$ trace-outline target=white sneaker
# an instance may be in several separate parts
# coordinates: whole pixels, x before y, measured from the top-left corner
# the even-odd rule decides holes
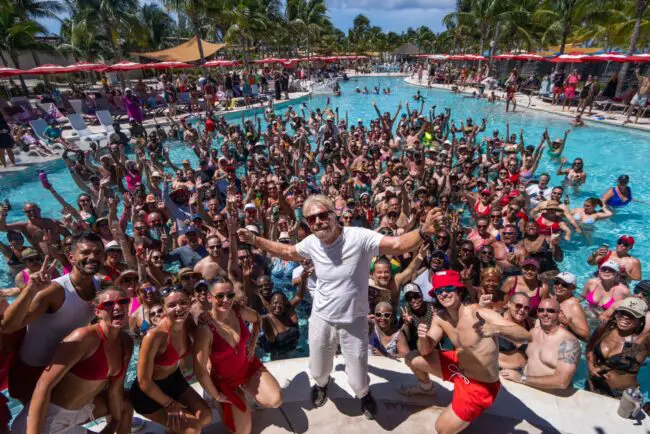
[[[401,386],[399,390],[400,394],[407,396],[414,396],[418,395],[429,396],[435,396],[436,393],[435,388],[435,384],[432,384],[430,389],[424,389],[419,382],[414,383],[408,383]]]

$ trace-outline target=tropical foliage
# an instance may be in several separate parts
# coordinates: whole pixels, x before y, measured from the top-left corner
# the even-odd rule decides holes
[[[115,61],[134,51],[165,48],[195,35],[207,40],[228,42],[228,57],[252,58],[275,55],[288,56],[353,52],[361,54],[389,52],[407,41],[417,45],[422,52],[491,52],[517,50],[532,50],[558,46],[561,54],[570,43],[587,43],[631,52],[650,43],[650,0],[457,0],[456,9],[443,18],[444,31],[437,33],[426,26],[405,29],[400,33],[382,30],[363,15],[358,15],[347,33],[333,27],[325,0],[160,0],[159,4],[146,3],[135,0],[0,0],[0,40],[3,62],[16,61],[18,54],[27,52],[35,56],[53,46],[40,42],[42,36],[48,36],[40,23],[41,18],[53,18],[62,21],[57,49],[77,59]]]

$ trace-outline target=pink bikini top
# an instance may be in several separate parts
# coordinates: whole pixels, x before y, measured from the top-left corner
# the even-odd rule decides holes
[[[611,297],[607,303],[603,304],[602,305],[595,301],[593,297],[595,292],[595,290],[591,292],[589,292],[585,298],[590,305],[596,307],[600,307],[606,310],[610,307],[615,303],[615,300],[613,296]]]

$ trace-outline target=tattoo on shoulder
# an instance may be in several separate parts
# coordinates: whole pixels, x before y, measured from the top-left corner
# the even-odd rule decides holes
[[[581,350],[579,342],[575,339],[569,339],[561,342],[558,353],[558,361],[569,364],[576,365],[578,364],[580,357]]]

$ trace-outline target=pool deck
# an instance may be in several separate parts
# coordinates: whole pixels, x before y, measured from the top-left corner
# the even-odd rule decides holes
[[[308,358],[301,358],[272,362],[264,364],[277,379],[283,390],[283,404],[281,409],[253,410],[253,432],[269,434],[290,433],[379,433],[386,432],[410,434],[434,432],[434,422],[451,400],[452,383],[437,381],[437,396],[432,398],[406,397],[397,393],[401,383],[414,381],[415,377],[403,362],[375,356],[370,357],[371,391],[378,403],[378,415],[375,421],[366,420],[361,414],[359,401],[354,399],[345,374],[343,358],[339,356],[334,361],[333,382],[329,388],[329,400],[325,406],[315,409],[310,402],[310,387],[312,383],[308,375]],[[506,433],[619,434],[650,433],[648,418],[638,421],[623,419],[617,416],[618,400],[575,389],[563,397],[557,396],[515,383],[504,381],[495,404],[469,426],[465,433],[502,434]],[[164,427],[148,421],[141,433],[164,433]],[[219,421],[202,431],[206,433],[223,433],[227,431]],[[104,425],[100,424],[91,429],[98,432]],[[195,389],[201,393],[199,384],[194,384]],[[213,411],[214,420],[218,420],[217,412]]]
[[[536,95],[529,99],[529,95],[518,93],[516,95],[517,105],[516,112],[537,111],[559,116],[566,118],[568,123],[576,117],[576,107],[571,107],[571,111],[563,110],[561,106],[549,104]],[[625,117],[620,112],[608,113],[602,110],[598,110],[594,107],[592,114],[597,116],[604,117],[604,119],[600,119],[588,116],[588,108],[582,118],[586,126],[592,123],[604,124],[624,128],[641,131],[650,132],[650,118],[646,117],[640,118],[638,124],[630,123],[623,124]],[[404,81],[411,85],[425,88],[451,91],[451,85],[437,84],[427,85],[427,76],[425,75],[421,83],[415,78],[406,77]],[[466,86],[458,93],[470,95],[478,89],[474,87]],[[505,92],[499,91],[495,91],[495,95],[502,99],[505,98]],[[505,101],[497,101],[496,104],[501,104],[505,108]],[[633,122],[634,116],[631,118]]]
[[[57,156],[41,158],[29,157],[23,159],[17,155],[17,165],[4,168],[0,168],[0,179],[3,175],[7,175],[23,171],[32,166],[59,159],[61,156]],[[217,116],[223,115],[227,119],[240,118],[243,111],[246,116],[251,116],[255,113],[262,114],[269,103],[267,102],[246,107],[238,107],[232,110],[224,111],[214,111]],[[283,108],[294,103],[306,100],[311,94],[307,92],[291,92],[290,99],[274,100],[274,104],[275,108]],[[143,127],[148,131],[152,130],[157,126],[165,127],[170,125],[171,121],[165,116],[155,116],[144,120]],[[79,137],[73,129],[63,129],[62,137],[66,140],[77,145],[82,150],[90,150],[87,142],[79,140]],[[94,134],[105,134],[104,128],[100,125],[88,125],[88,130]],[[128,119],[125,117],[119,121],[121,127],[126,130],[129,128]],[[188,116],[187,112],[173,117],[174,122],[180,122],[180,119]],[[205,115],[205,111],[201,111],[198,115]]]

